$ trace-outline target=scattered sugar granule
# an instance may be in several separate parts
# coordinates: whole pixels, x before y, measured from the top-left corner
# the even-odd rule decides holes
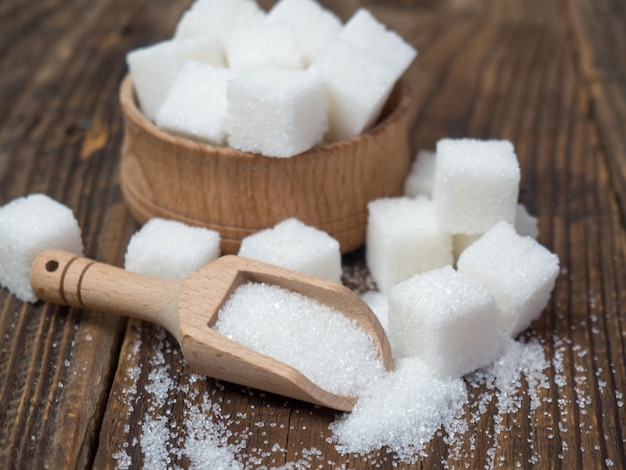
[[[415,197],[422,195],[432,199],[433,187],[436,163],[436,152],[429,150],[419,150],[412,164],[411,169],[404,183],[404,195],[411,197]]]
[[[495,400],[498,413],[493,417],[494,427],[493,444],[486,452],[490,464],[487,468],[492,468],[500,434],[509,430],[504,427],[505,418],[518,412],[523,405],[522,380],[524,376],[530,398],[530,417],[538,407],[540,390],[549,386],[544,371],[548,366],[542,347],[536,340],[525,343],[510,340],[506,351],[498,361],[469,375],[464,379],[439,378],[435,376],[429,365],[415,358],[403,358],[397,361],[395,371],[386,373],[363,393],[352,412],[344,416],[330,425],[333,435],[331,439],[342,454],[349,453],[365,454],[387,446],[393,453],[396,461],[413,464],[426,456],[424,449],[435,435],[442,435],[445,442],[451,449],[450,459],[461,458],[465,444],[473,437],[466,434],[471,425],[477,423],[488,410],[487,405]],[[468,386],[473,390],[486,390],[478,397],[468,393]],[[470,413],[463,408],[470,405]]]
[[[502,467],[505,462],[496,460],[496,450],[506,444],[511,427],[504,425],[524,406],[524,393],[530,397],[529,420],[533,416],[541,395],[541,389],[550,387],[544,372],[548,365],[541,344],[534,339],[526,343],[510,341],[508,349],[499,361],[462,379],[439,379],[434,377],[426,364],[413,358],[398,361],[396,371],[385,373],[361,397],[354,411],[331,424],[332,438],[339,452],[365,454],[387,446],[394,455],[383,459],[395,466],[397,462],[416,463],[426,456],[424,449],[435,436],[440,436],[451,451],[443,467],[454,467],[454,463],[475,455],[477,436],[467,432],[489,414],[489,403],[498,404],[493,426],[497,434],[489,432],[486,436],[491,445],[485,452],[489,468]],[[144,462],[150,462],[156,468],[177,468],[181,458],[187,458],[193,468],[229,469],[258,468],[271,453],[285,453],[281,446],[265,440],[264,444],[250,449],[246,441],[254,434],[262,433],[273,424],[262,418],[256,405],[251,404],[249,408],[254,429],[247,428],[242,431],[231,431],[232,425],[248,418],[248,413],[237,413],[234,417],[224,414],[215,393],[193,390],[187,385],[206,379],[195,375],[189,377],[188,384],[179,383],[180,379],[165,360],[164,353],[173,349],[162,329],[157,335],[157,349],[149,352],[151,372],[145,389],[136,390],[137,372],[131,368],[127,371],[132,387],[123,394],[132,401],[141,400],[148,404],[140,423],[141,438],[130,446],[140,445]],[[334,462],[325,459],[317,448],[308,449],[299,444],[290,460],[278,468],[288,469],[315,468],[338,468]],[[124,446],[112,455],[118,468],[132,468],[130,459],[131,449]],[[181,403],[182,419],[173,426],[168,414],[175,401]],[[534,454],[531,458],[541,464],[540,456]],[[250,389],[243,389],[242,393],[254,395]],[[357,455],[347,457],[353,463]],[[294,408],[295,416],[301,409]],[[364,458],[373,459],[372,454]]]
[[[378,359],[378,351],[373,341],[353,320],[312,299],[273,285],[258,283],[248,283],[239,287],[220,310],[214,329],[223,335],[249,348],[267,355],[297,369],[319,386],[333,393],[357,397],[365,386],[381,374],[383,368]]]
[[[425,363],[414,358],[405,358],[397,362],[395,371],[386,374],[384,378],[376,382],[363,394],[350,414],[346,414],[330,426],[339,451],[343,453],[367,453],[386,446],[393,450],[400,460],[414,463],[435,433],[446,423],[450,423],[463,412],[463,407],[467,401],[467,391],[463,379],[441,379],[436,377]]]

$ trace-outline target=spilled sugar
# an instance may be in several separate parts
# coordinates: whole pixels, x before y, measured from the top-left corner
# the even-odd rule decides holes
[[[381,466],[386,459],[413,464],[426,457],[426,448],[434,437],[441,438],[449,449],[448,460],[441,462],[442,467],[452,466],[478,451],[474,444],[479,440],[489,443],[486,468],[500,467],[508,463],[496,459],[497,449],[506,445],[506,439],[516,425],[512,417],[524,409],[528,409],[530,420],[546,400],[547,378],[543,372],[549,365],[545,359],[542,345],[536,339],[525,343],[511,341],[507,351],[499,361],[462,379],[439,379],[432,376],[425,364],[410,358],[397,360],[395,372],[385,374],[364,393],[353,413],[344,415],[331,424],[332,437],[328,438],[340,454],[348,454],[349,461],[356,461],[359,454],[367,454],[373,466]],[[293,461],[283,462],[288,453],[281,443],[268,440],[266,430],[278,428],[278,424],[252,403],[248,412],[232,416],[223,412],[224,400],[219,382],[215,390],[202,392],[193,383],[211,379],[191,374],[183,381],[167,362],[185,363],[177,348],[171,344],[164,330],[159,330],[156,346],[151,344],[149,367],[145,389],[138,390],[136,384],[142,369],[133,366],[127,369],[124,396],[131,417],[133,406],[148,402],[140,424],[140,438],[113,453],[117,468],[133,468],[132,456],[140,450],[144,464],[156,469],[182,467],[181,459],[188,461],[190,468],[234,469],[255,468],[307,469],[312,468],[351,468],[334,461],[315,447],[296,449]],[[371,452],[386,446],[393,455],[373,462]],[[520,460],[520,464],[541,462],[541,455],[533,454],[527,462]],[[176,403],[183,412],[175,419],[171,409]],[[133,355],[145,346],[136,338]],[[477,426],[484,419],[493,419],[491,426]],[[283,433],[291,432],[292,424],[289,430],[281,423]],[[244,393],[253,396],[256,392],[245,389]],[[523,401],[525,396],[531,397],[524,408]],[[480,437],[474,433],[480,427]]]
[[[484,387],[488,390],[474,402],[477,407],[470,414],[470,423],[478,422],[481,415],[487,412],[487,403],[496,400],[498,413],[495,418],[494,429],[494,439],[503,431],[502,416],[517,413],[521,409],[522,397],[520,393],[523,377],[532,400],[530,406],[532,412],[539,406],[538,389],[548,387],[547,378],[543,372],[547,365],[541,345],[533,341],[526,344],[510,340],[505,354],[496,362],[469,375],[464,379],[444,379],[435,377],[427,365],[413,358],[404,358],[396,361],[396,370],[379,381],[362,396],[353,411],[331,425],[334,435],[333,440],[340,452],[366,454],[385,446],[392,450],[401,462],[415,463],[425,456],[424,448],[442,427],[446,433],[445,442],[453,449],[459,449],[465,441],[469,425],[466,418],[465,411],[469,404],[468,386],[474,388]]]
[[[453,422],[463,411],[463,407],[467,400],[467,392],[464,382],[460,379],[436,379],[425,364],[412,358],[397,360],[396,370],[375,383],[360,398],[353,411],[331,425],[337,447],[340,452],[365,454],[385,446],[393,449],[399,459],[406,462],[422,455],[423,448],[443,425]]]
[[[378,359],[378,351],[373,341],[353,320],[312,299],[276,286],[258,283],[248,283],[239,287],[219,312],[214,329],[230,339],[249,348],[296,368],[317,385],[333,393],[358,397],[364,389],[382,374],[383,368]]]
[[[147,385],[143,390],[136,389],[141,368],[131,367],[127,370],[124,393],[130,419],[133,407],[141,403],[149,403],[138,426],[141,430],[139,439],[125,444],[112,455],[118,468],[131,468],[138,465],[137,456],[159,468],[177,468],[181,467],[229,469],[252,468],[301,469],[348,468],[364,454],[373,468],[401,462],[414,464],[423,460],[433,439],[440,439],[447,448],[446,459],[440,462],[442,468],[468,468],[468,460],[484,461],[484,468],[524,467],[549,464],[533,444],[538,439],[558,440],[561,447],[560,460],[572,448],[567,439],[570,423],[565,420],[571,407],[578,408],[581,432],[597,433],[593,426],[582,419],[590,400],[582,364],[590,355],[566,338],[555,335],[549,340],[511,341],[500,360],[461,379],[451,380],[434,379],[425,366],[414,359],[397,359],[395,372],[385,374],[364,393],[353,413],[344,415],[331,424],[329,441],[343,457],[327,452],[292,441],[299,431],[296,423],[300,410],[296,405],[290,412],[289,424],[274,421],[253,399],[246,412],[231,416],[223,411],[231,399],[225,400],[220,383],[212,391],[201,391],[200,381],[213,381],[204,377],[179,375],[185,363],[178,349],[171,344],[166,334],[161,330],[156,344],[141,344],[138,337],[129,356],[136,356],[141,348],[151,347],[146,353],[150,358]],[[546,426],[544,432],[531,426],[529,438],[531,455],[523,454],[512,445],[521,419],[534,423],[554,413],[555,427]],[[577,362],[573,382],[575,394],[571,398],[563,387],[568,384],[565,375],[568,350]],[[548,342],[552,344],[553,354],[550,362],[546,361],[544,350]],[[253,397],[260,392],[242,389],[242,398]],[[549,391],[547,369],[558,387]],[[174,401],[182,412],[173,417],[172,408]],[[386,445],[390,455],[373,452]],[[267,433],[272,428],[279,441],[272,440]],[[606,371],[598,368],[596,375],[606,378]],[[160,426],[165,416],[169,426]],[[171,368],[162,357],[167,354]],[[621,402],[623,395],[617,391],[616,396]],[[616,461],[607,458],[607,466]],[[285,442],[290,442],[288,454]]]

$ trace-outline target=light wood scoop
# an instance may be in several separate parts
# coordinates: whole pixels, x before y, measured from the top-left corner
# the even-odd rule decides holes
[[[224,256],[185,278],[168,280],[144,276],[58,250],[46,250],[37,257],[31,268],[31,285],[38,298],[49,302],[127,316],[156,323],[168,330],[177,340],[184,356],[192,370],[208,376],[345,411],[351,411],[356,401],[356,397],[337,395],[319,387],[294,368],[234,342],[212,329],[217,319],[218,311],[236,288],[249,281],[276,285],[312,298],[355,320],[366,333],[371,336],[378,349],[381,362],[389,371],[394,367],[388,340],[380,323],[361,298],[343,285],[302,273],[235,256]]]

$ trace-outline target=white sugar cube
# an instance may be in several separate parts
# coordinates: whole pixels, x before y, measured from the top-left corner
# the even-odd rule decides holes
[[[360,296],[362,298],[373,312],[385,330],[388,331],[388,312],[389,308],[387,295],[379,291],[367,291]]]
[[[526,208],[523,204],[518,204],[516,210],[515,219],[514,224],[516,232],[520,235],[524,236],[528,236],[532,238],[537,239],[539,234],[537,218],[529,214]]]
[[[404,195],[411,197],[416,197],[420,195],[432,198],[433,186],[435,173],[436,155],[435,151],[420,150],[417,154],[414,160],[409,173],[405,181],[404,190]]]
[[[250,27],[264,20],[265,14],[254,0],[197,0],[192,5],[182,16],[176,28],[174,38],[202,37],[208,35],[217,37],[222,43],[226,42],[233,31],[242,28]]]
[[[391,71],[396,79],[402,75],[417,55],[417,51],[396,33],[389,30],[381,23],[366,9],[359,9],[347,22],[338,37],[349,43],[375,58]]]
[[[150,46],[132,50],[127,55],[127,62],[141,109],[146,116],[153,120],[157,111],[162,104],[171,86],[184,64],[191,60],[219,66],[225,66],[223,48],[215,37],[204,37],[181,40],[168,40]]]
[[[369,203],[366,239],[366,262],[370,272],[380,291],[387,292],[397,283],[417,274],[453,263],[451,236],[439,230],[433,205],[431,201],[424,197],[413,199],[404,197],[379,199]]]
[[[233,32],[226,45],[226,56],[229,68],[240,71],[246,71],[269,67],[302,70],[304,66],[295,31],[293,27],[284,20],[268,20],[247,28],[240,28]]]
[[[430,365],[437,375],[451,377],[459,377],[498,359],[504,348],[504,335],[499,331],[497,321],[498,311],[494,300],[484,285],[465,277],[449,266],[415,276],[395,286],[389,296],[389,328],[395,351],[402,356],[420,358]]]
[[[335,282],[341,282],[341,256],[339,242],[325,232],[314,227],[309,226],[294,218],[289,218],[271,228],[260,231],[243,239],[239,251],[239,256],[250,258],[283,267],[325,278]]]
[[[226,116],[226,81],[234,74],[230,70],[196,62],[190,62],[185,65],[172,85],[162,105],[156,113],[155,121],[158,126],[170,132],[202,140],[217,145],[222,145],[225,141],[224,121]]]
[[[503,140],[443,139],[437,143],[437,154],[433,200],[436,206],[441,229],[452,234],[462,233],[471,234],[482,233],[501,220],[513,223],[516,210],[520,177],[520,168],[511,142]]]
[[[330,11],[322,7],[315,0],[279,0],[268,13],[268,18],[284,20],[290,23],[295,30],[305,66],[307,66],[316,59],[327,45],[338,35],[342,28],[341,21]]]
[[[453,254],[455,262],[457,262],[462,252],[474,242],[480,238],[484,234],[456,234],[452,236],[453,242]]]
[[[46,249],[58,249],[82,255],[83,247],[80,228],[71,209],[43,194],[32,194],[25,197],[15,199],[0,208],[0,285],[7,288],[19,299],[26,302],[35,302],[37,298],[30,285],[30,266],[39,253]]]
[[[526,236],[536,239],[538,236],[537,219],[534,217],[529,215],[526,209],[522,204],[518,204],[517,206],[514,226],[516,231],[519,235]],[[457,234],[453,235],[454,259],[457,261],[463,251],[484,234]]]
[[[289,157],[308,150],[322,140],[328,126],[327,117],[327,104],[324,86],[320,78],[315,73],[300,71],[272,69],[265,69],[239,75],[227,82],[227,115],[225,123],[229,145],[233,148],[274,157]]]
[[[160,278],[169,279],[184,277],[196,271],[217,258],[220,253],[220,237],[218,232],[204,228],[192,227],[180,222],[158,218],[152,218],[140,230],[133,235],[128,245],[125,257],[125,269],[142,274]]]
[[[320,74],[326,84],[329,103],[329,132],[327,137],[328,141],[338,141],[358,135],[375,123],[396,81],[395,74],[383,64],[347,42],[336,38],[311,65],[310,69]]]
[[[505,222],[500,222],[467,248],[461,255],[458,261],[458,270],[466,276],[486,285],[496,300],[500,312],[499,321],[502,330],[513,337],[523,331],[538,317],[547,304],[559,270],[558,257],[530,237],[524,237],[517,234],[512,226]]]

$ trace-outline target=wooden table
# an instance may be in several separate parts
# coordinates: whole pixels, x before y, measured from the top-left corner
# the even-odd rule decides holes
[[[420,55],[407,74],[413,96],[412,149],[432,148],[441,137],[507,138],[514,142],[522,167],[521,200],[539,220],[540,242],[558,254],[563,268],[550,303],[531,334],[542,342],[548,362],[549,389],[541,391],[542,404],[529,420],[528,398],[493,445],[493,407],[467,432],[476,438],[454,456],[441,436],[433,438],[419,467],[482,468],[491,461],[496,467],[593,468],[626,466],[626,242],[626,4],[621,0],[406,0],[384,1],[330,0],[323,2],[345,19],[360,6],[365,6],[419,49]],[[44,304],[24,304],[0,288],[0,468],[108,468],[130,463],[131,467],[159,468],[141,448],[146,436],[159,440],[158,427],[147,429],[163,418],[174,438],[160,445],[164,451],[180,446],[175,436],[185,436],[184,419],[208,395],[230,419],[227,429],[236,435],[250,431],[242,453],[257,457],[257,464],[248,458],[249,467],[308,461],[311,468],[371,468],[393,468],[393,457],[384,449],[369,456],[340,455],[326,440],[335,412],[236,386],[188,376],[176,345],[157,327],[93,312]],[[43,192],[73,208],[83,230],[86,255],[121,266],[128,238],[139,227],[126,210],[119,186],[119,156],[122,134],[117,94],[128,50],[168,38],[187,3],[159,0],[30,1],[7,0],[0,3],[0,204],[29,193]],[[345,258],[346,272],[363,274],[363,254],[358,252]],[[183,451],[181,458],[170,452],[168,468],[191,464]],[[159,379],[170,394],[159,399],[154,393]],[[304,458],[311,447],[321,453]],[[285,451],[271,451],[276,442]]]

